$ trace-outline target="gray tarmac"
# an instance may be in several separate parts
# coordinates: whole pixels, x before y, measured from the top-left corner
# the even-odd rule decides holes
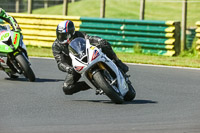
[[[9,79],[5,73],[0,70],[0,133],[200,133],[200,70],[173,68],[136,65],[129,65],[130,69],[131,80],[137,93],[135,100],[131,102],[127,102],[120,105],[113,104],[106,96],[96,96],[93,89],[85,91],[69,96],[64,95],[62,89],[62,85],[65,77],[65,73],[59,71],[55,61],[51,59],[43,59],[31,58],[32,67],[37,78],[35,82],[29,82],[22,77],[16,80]]]

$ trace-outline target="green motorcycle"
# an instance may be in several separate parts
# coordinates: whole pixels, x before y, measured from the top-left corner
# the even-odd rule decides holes
[[[19,77],[16,75],[24,75],[28,80],[32,82],[35,81],[35,75],[33,71],[30,66],[30,64],[27,53],[26,48],[22,40],[23,38],[23,37],[19,32],[11,31],[9,25],[3,26],[0,25],[0,69],[1,69],[6,72],[7,75],[11,78],[15,78]]]

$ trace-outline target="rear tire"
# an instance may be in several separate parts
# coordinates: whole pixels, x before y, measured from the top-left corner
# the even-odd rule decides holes
[[[93,76],[93,78],[96,83],[103,91],[114,103],[119,104],[120,104],[124,102],[123,97],[124,96],[119,96],[121,95],[117,93],[109,83],[108,83],[103,75],[104,74],[100,71],[96,72]]]
[[[15,58],[19,64],[20,68],[21,68],[24,75],[28,80],[32,82],[35,81],[35,75],[30,66],[24,57],[25,56],[23,56],[20,54],[15,57]]]

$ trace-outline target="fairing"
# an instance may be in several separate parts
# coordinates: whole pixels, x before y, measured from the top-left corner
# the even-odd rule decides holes
[[[86,43],[82,44],[85,46],[79,46],[79,44],[75,43],[72,42],[69,46],[70,54],[71,59],[72,57],[72,63],[75,70],[82,75],[83,78],[86,83],[94,88],[94,87],[87,75],[91,68],[97,64],[101,63],[111,68],[117,77],[117,81],[119,88],[120,93],[124,96],[128,91],[128,87],[126,82],[122,74],[117,67],[102,51],[96,47],[91,45],[89,42],[89,40],[86,40]],[[87,62],[85,62],[82,60],[86,57],[88,58]],[[79,40],[75,39],[74,42],[78,41]]]
[[[12,42],[11,46],[12,44],[16,50],[18,48],[20,43],[19,44],[20,40],[20,35],[21,37],[20,33],[12,31],[11,31],[4,29],[0,29],[0,52],[3,53],[8,53],[13,52],[13,49],[7,44],[3,42],[6,41],[7,41],[10,36],[11,38]]]

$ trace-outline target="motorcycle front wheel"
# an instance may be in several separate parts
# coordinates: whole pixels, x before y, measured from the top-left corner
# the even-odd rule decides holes
[[[25,57],[20,54],[15,57],[15,58],[19,65],[22,70],[22,71],[24,75],[28,80],[32,82],[35,81],[35,75],[33,71],[28,63],[25,58]]]
[[[136,92],[132,85],[130,84],[128,84],[129,91],[127,93],[124,97],[125,102],[126,101],[130,101],[134,100],[135,96],[136,96]]]
[[[96,72],[93,76],[93,78],[96,83],[103,91],[114,103],[119,104],[123,103],[124,102],[123,98],[124,97],[120,95],[122,94],[117,93],[114,89],[107,81],[105,78],[105,77],[102,71],[100,71]]]

